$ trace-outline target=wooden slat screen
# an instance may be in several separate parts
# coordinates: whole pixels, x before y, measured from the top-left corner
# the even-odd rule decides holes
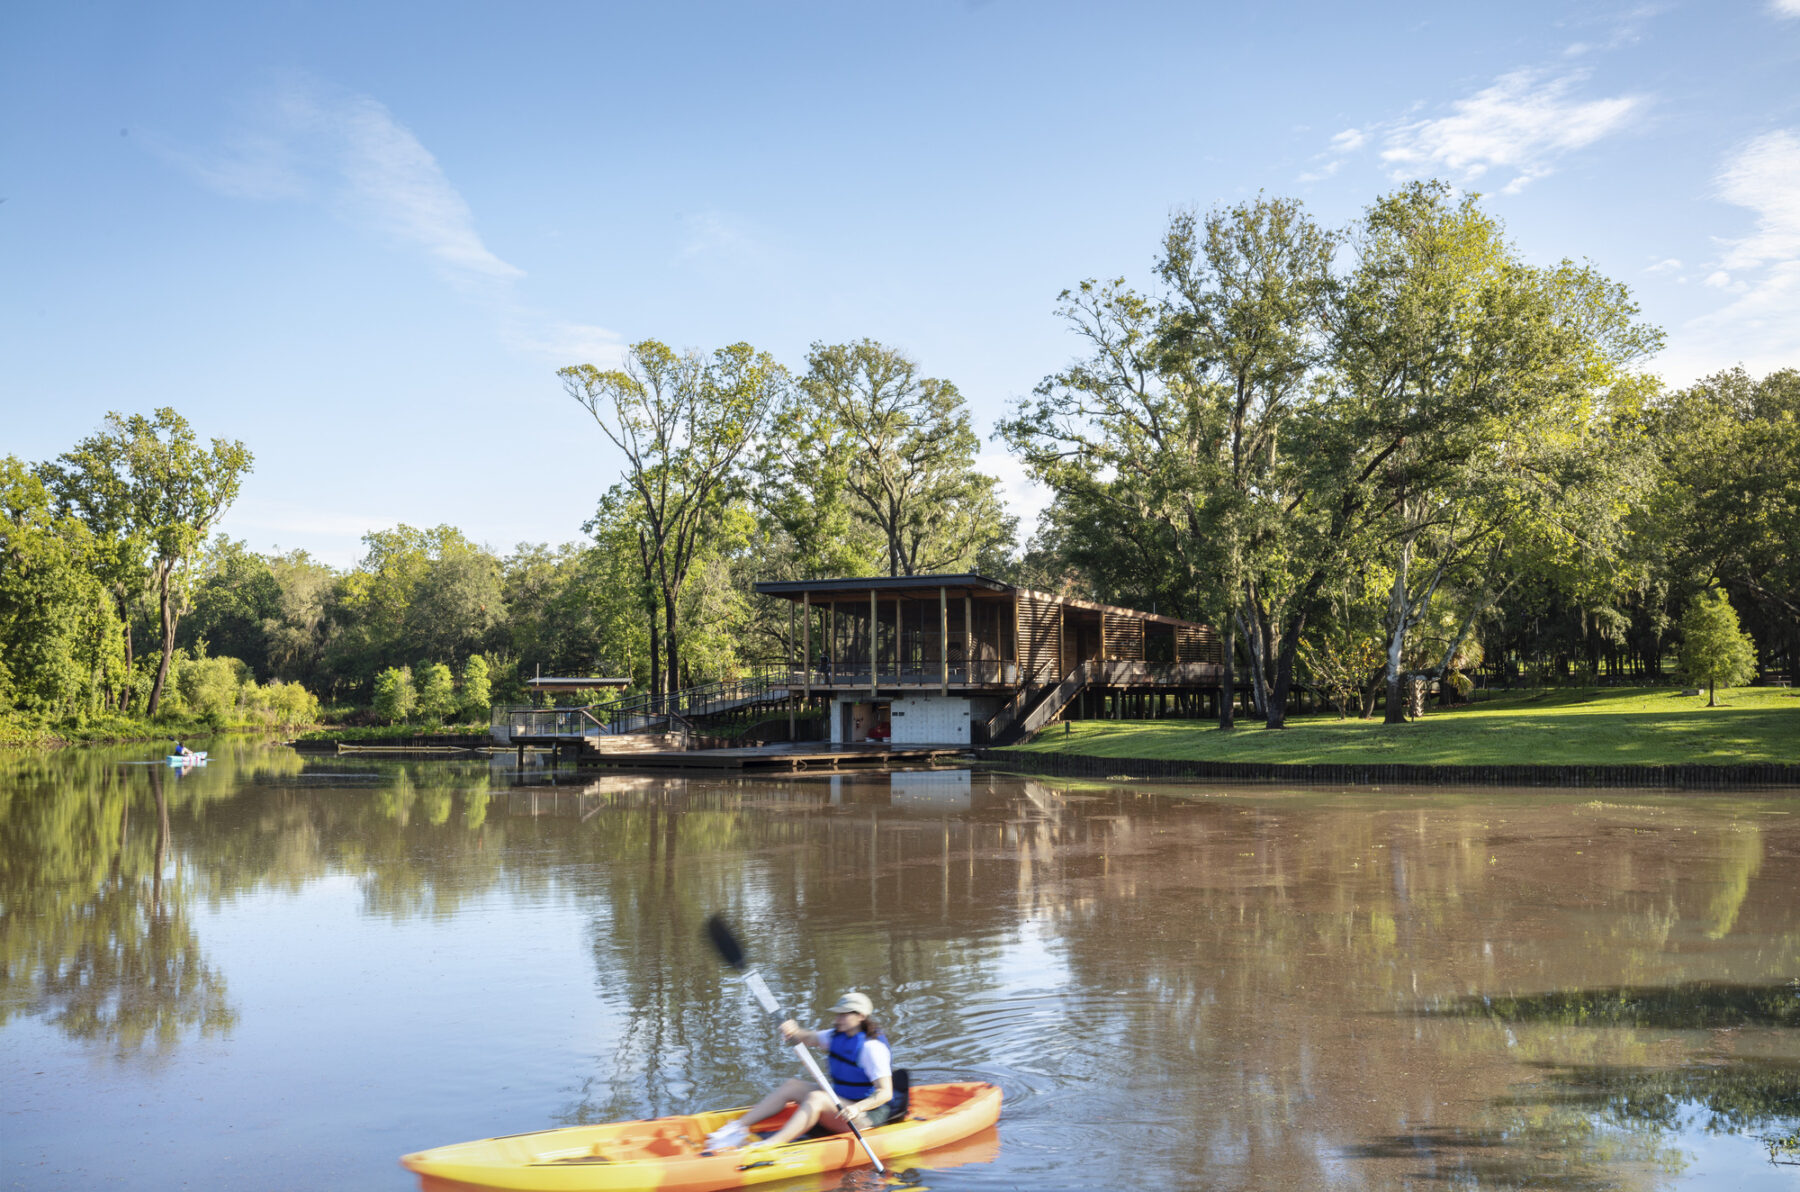
[[[1198,626],[1178,626],[1176,630],[1177,662],[1223,662],[1218,637],[1210,627]]]
[[[1055,601],[1040,600],[1022,593],[1019,597],[1020,680],[1027,683],[1042,683],[1056,681],[1061,675],[1061,621],[1059,605]]]
[[[1109,660],[1141,661],[1144,657],[1144,622],[1138,618],[1104,612],[1102,616],[1103,646],[1103,656]]]

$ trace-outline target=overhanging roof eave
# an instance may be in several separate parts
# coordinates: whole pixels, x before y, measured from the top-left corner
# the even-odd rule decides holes
[[[934,591],[940,588],[975,589],[1001,594],[1012,592],[1012,586],[974,573],[857,577],[811,580],[765,581],[754,583],[753,590],[759,594],[797,600],[807,594],[830,594],[850,592],[889,592]]]

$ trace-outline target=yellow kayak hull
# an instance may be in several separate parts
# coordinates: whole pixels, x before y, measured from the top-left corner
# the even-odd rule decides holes
[[[550,1130],[449,1145],[403,1156],[400,1163],[418,1174],[426,1190],[455,1188],[504,1189],[519,1192],[701,1192],[744,1187],[868,1164],[868,1157],[850,1134],[800,1140],[778,1147],[752,1147],[709,1156],[701,1151],[708,1134],[747,1111],[743,1108],[684,1116]],[[913,1086],[907,1117],[866,1132],[864,1136],[883,1162],[945,1146],[995,1125],[1003,1099],[999,1087],[980,1082]],[[761,1124],[766,1133],[780,1127],[780,1115]]]

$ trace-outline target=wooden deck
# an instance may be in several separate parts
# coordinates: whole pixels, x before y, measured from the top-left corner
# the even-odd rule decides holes
[[[972,746],[953,744],[910,744],[862,743],[835,745],[822,742],[798,742],[732,748],[635,752],[610,756],[583,753],[579,760],[580,767],[728,770],[766,770],[789,771],[862,767],[885,767],[900,763],[919,764],[969,757]]]

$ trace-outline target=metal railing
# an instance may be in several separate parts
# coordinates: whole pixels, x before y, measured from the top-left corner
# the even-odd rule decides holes
[[[658,694],[641,694],[577,708],[496,708],[492,735],[507,742],[519,738],[575,741],[665,728],[670,731],[692,733],[692,718],[722,713],[752,704],[787,698],[791,685],[790,669],[784,664],[755,666],[747,675]]]
[[[869,662],[865,661],[816,662],[809,668],[798,664],[788,671],[789,681],[794,686],[812,686],[826,689],[868,687],[871,683]],[[877,687],[932,687],[944,684],[946,672],[942,663],[935,660],[904,660],[897,664],[887,659],[878,665],[873,682]],[[948,684],[952,686],[1013,686],[1018,670],[1016,663],[993,660],[975,660],[970,662],[952,661],[947,670]]]

